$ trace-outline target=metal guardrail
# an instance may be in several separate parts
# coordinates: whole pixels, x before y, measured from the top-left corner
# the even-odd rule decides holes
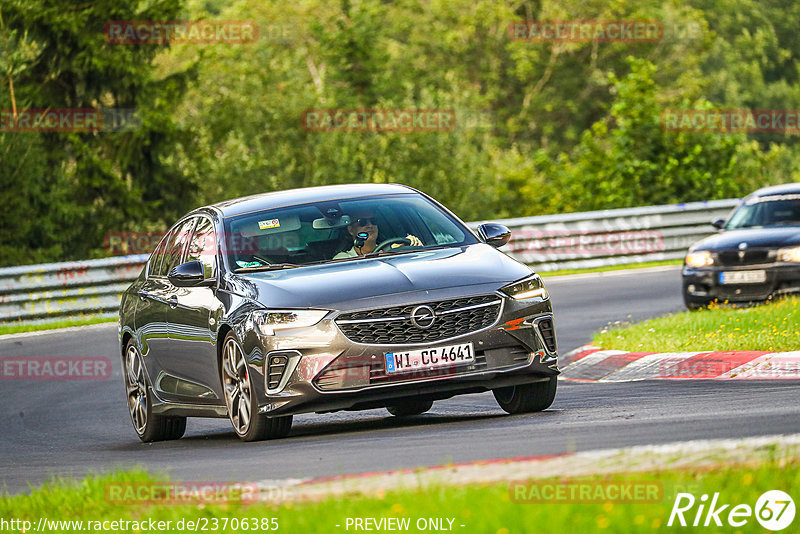
[[[56,263],[0,268],[0,324],[13,322],[26,324],[87,316],[94,317],[116,317],[122,292],[140,273],[149,255],[134,255],[76,262]]]
[[[511,256],[541,272],[563,269],[586,268],[677,259],[681,259],[691,244],[716,232],[710,224],[713,219],[726,218],[739,199],[720,200],[679,204],[530,217],[491,221],[504,224],[512,230],[512,240],[503,250]],[[469,224],[476,228],[481,222]]]
[[[712,219],[725,217],[739,200],[733,199],[715,201],[532,217],[492,221],[507,225],[512,231],[512,240],[503,250],[511,256],[541,271],[679,259],[693,242],[713,233],[710,223]],[[0,324],[24,324],[82,317],[114,317],[117,313],[120,295],[131,281],[139,275],[149,255],[142,254],[78,262],[56,263],[0,268]],[[469,223],[474,229],[481,223]]]

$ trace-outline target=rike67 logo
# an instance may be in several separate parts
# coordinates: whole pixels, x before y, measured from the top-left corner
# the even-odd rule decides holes
[[[691,493],[677,493],[667,526],[700,526],[707,527],[712,526],[721,527],[726,524],[731,527],[741,527],[747,524],[754,516],[758,523],[764,528],[771,531],[778,531],[786,529],[793,521],[796,513],[795,504],[791,496],[781,490],[770,490],[760,495],[753,508],[748,504],[733,505],[721,502],[719,493],[714,493],[710,501],[707,494],[701,495],[698,501]]]

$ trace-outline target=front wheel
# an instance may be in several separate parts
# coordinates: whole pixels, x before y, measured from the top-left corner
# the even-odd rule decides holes
[[[292,422],[292,415],[270,418],[258,413],[258,406],[257,397],[252,382],[248,364],[241,347],[233,334],[229,333],[225,339],[223,350],[221,377],[229,419],[238,437],[244,441],[257,441],[268,439],[285,437],[289,433]]]
[[[141,441],[150,442],[180,439],[186,431],[186,418],[173,416],[169,417],[152,413],[152,402],[149,383],[142,357],[132,338],[126,346],[124,369],[128,405],[132,423]]]
[[[550,407],[554,400],[557,388],[557,377],[551,377],[549,380],[538,382],[494,389],[493,394],[500,407],[509,414],[516,414],[542,411]]]

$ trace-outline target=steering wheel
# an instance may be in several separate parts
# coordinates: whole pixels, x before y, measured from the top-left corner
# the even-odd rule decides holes
[[[396,237],[385,240],[376,246],[372,252],[373,254],[379,252],[388,246],[396,243],[400,243],[407,246],[411,244],[411,240],[407,238],[403,237]]]

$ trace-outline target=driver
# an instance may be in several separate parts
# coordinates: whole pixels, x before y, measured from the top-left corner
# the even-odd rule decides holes
[[[351,217],[351,224],[347,226],[347,231],[351,239],[355,242],[357,234],[364,232],[369,236],[364,241],[363,245],[359,247],[354,244],[349,250],[342,251],[335,255],[333,259],[337,259],[361,256],[368,254],[374,251],[377,245],[378,233],[379,231],[376,218],[373,212],[365,212]],[[417,237],[410,234],[405,237],[410,241],[410,245],[405,245],[419,247],[424,245],[418,237]],[[403,245],[399,243],[393,243],[390,248],[396,248]]]

